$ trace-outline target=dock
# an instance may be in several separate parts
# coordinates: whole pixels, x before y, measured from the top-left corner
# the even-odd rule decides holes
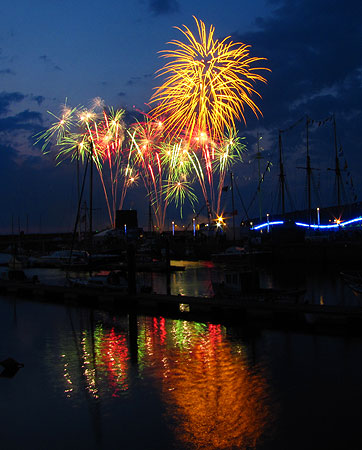
[[[238,298],[198,297],[175,295],[167,295],[141,292],[131,295],[125,292],[114,291],[88,287],[79,287],[41,284],[28,281],[18,282],[2,280],[0,284],[0,294],[36,301],[59,303],[67,305],[81,306],[107,310],[113,312],[161,316],[172,318],[205,322],[230,323],[264,328],[285,329],[331,334],[336,334],[344,333],[362,335],[362,307],[342,305],[323,305],[304,303],[295,303],[279,301],[268,299],[263,300],[245,296]]]

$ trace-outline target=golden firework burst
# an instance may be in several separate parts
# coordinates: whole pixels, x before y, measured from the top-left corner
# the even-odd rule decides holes
[[[254,88],[254,82],[259,81],[266,83],[266,79],[257,72],[261,70],[270,70],[263,67],[254,67],[254,63],[266,59],[257,57],[250,57],[249,52],[250,46],[242,43],[234,43],[228,36],[220,42],[214,39],[215,28],[211,25],[208,33],[203,22],[194,17],[198,31],[198,37],[194,36],[190,30],[183,24],[184,29],[176,27],[187,39],[187,44],[177,40],[169,42],[177,49],[161,51],[163,57],[170,60],[158,72],[158,76],[165,76],[165,81],[155,92],[151,98],[151,103],[157,103],[151,113],[154,119],[162,117],[164,129],[169,135],[178,136],[184,133],[189,142],[193,136],[205,133],[213,140],[222,141],[225,131],[232,132],[235,128],[235,120],[245,120],[244,110],[247,105],[257,117],[263,113],[252,99],[252,95],[261,96]]]

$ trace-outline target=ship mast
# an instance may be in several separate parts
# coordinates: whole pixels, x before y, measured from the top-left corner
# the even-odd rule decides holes
[[[89,241],[90,249],[88,250],[92,251],[93,243],[93,163],[94,145],[92,140],[90,147],[90,182],[89,193],[90,197],[89,202],[90,202],[89,209],[90,207],[89,214]]]
[[[280,170],[279,177],[280,187],[281,193],[282,213],[283,217],[285,214],[285,175],[283,162],[282,153],[282,140],[281,135],[282,131],[280,129],[279,131],[279,166]]]
[[[262,217],[262,200],[261,181],[262,183],[261,174],[260,161],[262,158],[260,151],[260,141],[261,137],[258,132],[257,135],[257,154],[256,158],[258,162],[258,189],[257,187],[258,192],[259,210],[259,219],[261,223]]]
[[[310,150],[309,139],[309,125],[314,122],[307,116],[306,119],[306,167],[296,167],[301,169],[305,169],[307,173],[307,187],[308,219],[309,227],[311,226],[312,206],[311,208],[312,198],[312,171],[320,169],[312,168],[311,165]]]
[[[233,174],[234,173],[230,172],[230,176],[232,195],[232,213],[233,231],[233,240],[235,246],[235,211],[234,194],[233,178]]]
[[[333,129],[334,137],[335,159],[335,168],[333,169],[328,168],[328,170],[331,170],[335,172],[337,188],[337,202],[338,210],[341,205],[341,171],[339,159],[338,154],[338,150],[337,137],[336,126],[335,115],[332,116],[333,120]]]
[[[310,163],[309,144],[309,119],[307,116],[306,121],[306,146],[307,154],[306,158],[307,158],[306,162],[307,164],[306,168],[307,172],[307,182],[308,202],[308,208],[309,226],[310,228],[311,222],[311,171],[312,171]]]
[[[339,208],[340,206],[340,198],[341,178],[341,173],[338,155],[337,137],[335,116],[333,114],[333,125],[334,135],[335,155],[335,170],[337,186],[337,204]]]

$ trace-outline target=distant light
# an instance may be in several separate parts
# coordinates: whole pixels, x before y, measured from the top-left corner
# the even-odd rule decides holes
[[[180,313],[181,312],[190,312],[190,305],[188,304],[184,304],[180,303],[179,306]]]

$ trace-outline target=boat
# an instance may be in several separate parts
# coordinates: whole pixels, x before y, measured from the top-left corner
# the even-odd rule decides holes
[[[84,265],[88,264],[89,255],[87,251],[73,250],[60,250],[52,253],[48,255],[41,256],[32,260],[32,265],[36,267],[64,267],[70,264],[72,266],[77,265]]]
[[[11,269],[22,269],[28,267],[29,261],[27,256],[21,251],[15,251],[17,252],[7,253],[0,253],[0,266],[6,266],[10,268]]]
[[[23,282],[28,280],[27,276],[26,276],[24,271],[20,269],[13,269],[9,267],[9,269],[4,271],[1,271],[0,276],[0,280],[5,281],[12,281],[16,282],[18,281]]]
[[[12,255],[8,263],[8,265],[9,269],[18,270],[25,268],[26,268],[28,263],[26,258],[24,257],[23,257]]]
[[[1,270],[0,273],[0,282],[2,282],[6,284],[35,284],[39,283],[39,280],[38,275],[34,275],[30,277],[26,275],[26,274],[23,269],[13,268],[10,267],[6,270]]]
[[[340,272],[341,277],[346,284],[356,293],[358,294],[362,294],[362,273],[357,271],[355,272]]]
[[[211,254],[211,259],[216,262],[237,262],[243,258],[247,255],[247,253],[244,247],[234,246],[227,248],[225,251],[217,253]]]
[[[124,293],[128,293],[128,281],[124,271],[101,271],[93,275],[88,278],[68,278],[67,281],[68,285],[75,287],[83,287],[106,290],[110,290]]]
[[[252,261],[253,262],[257,262],[261,261],[272,253],[264,250],[247,250],[243,247],[235,246],[231,246],[222,252],[211,254],[211,261],[215,262],[227,264],[247,264]]]

